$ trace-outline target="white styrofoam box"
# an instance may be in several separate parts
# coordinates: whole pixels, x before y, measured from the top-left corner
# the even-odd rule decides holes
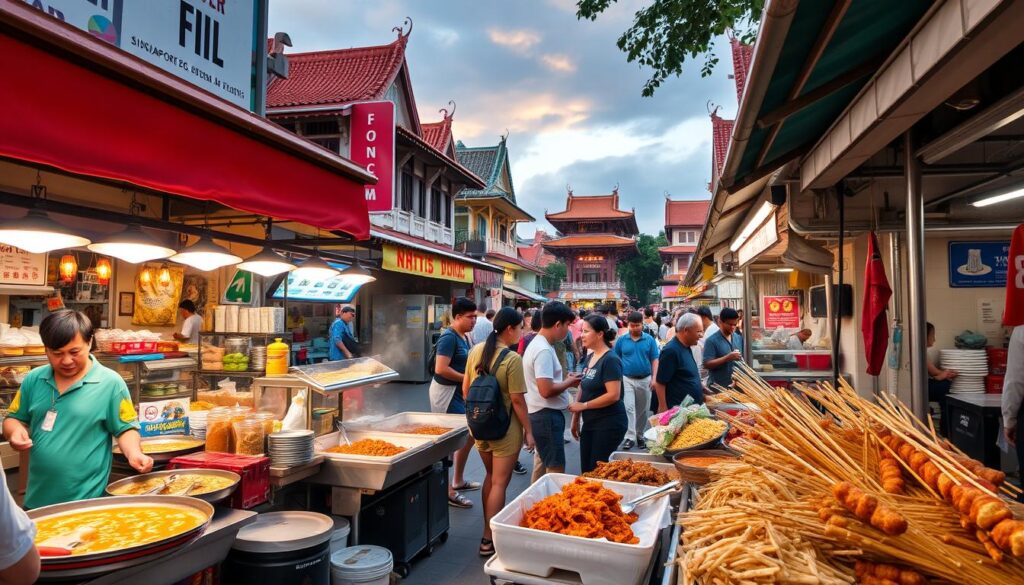
[[[527,510],[543,499],[560,491],[562,486],[575,481],[576,475],[556,474],[545,474],[492,518],[490,522],[496,554],[508,570],[544,577],[550,576],[556,568],[578,573],[584,585],[636,585],[642,580],[651,560],[660,529],[670,521],[668,496],[641,505],[636,511],[640,518],[630,526],[640,542],[632,545],[536,530],[520,526],[521,520]],[[606,481],[601,481],[605,487],[623,496],[623,503],[658,489],[652,486]]]
[[[238,328],[239,332],[251,332],[250,325],[250,310],[247,308],[242,308],[239,312],[239,319]]]
[[[227,305],[225,312],[226,320],[225,331],[230,333],[239,332],[238,326],[239,322],[239,305]]]
[[[272,307],[273,317],[273,324],[270,332],[281,332],[285,331],[285,311],[283,307]]]
[[[215,309],[215,318],[214,331],[219,332],[226,332],[226,305],[218,305]]]
[[[263,307],[259,309],[260,313],[260,329],[257,331],[264,333],[268,333],[272,332],[273,323],[272,312],[272,307]]]

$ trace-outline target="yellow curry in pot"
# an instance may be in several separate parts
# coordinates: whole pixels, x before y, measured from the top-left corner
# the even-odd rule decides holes
[[[208,519],[200,511],[181,506],[152,504],[146,505],[115,507],[64,513],[36,519],[37,532],[35,540],[37,545],[56,537],[65,536],[84,526],[92,526],[96,531],[83,544],[73,549],[72,555],[81,555],[119,550],[153,543],[182,535],[204,524]]]

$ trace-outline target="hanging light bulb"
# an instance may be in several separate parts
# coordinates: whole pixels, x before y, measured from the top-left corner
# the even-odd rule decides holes
[[[96,261],[95,271],[97,275],[98,284],[103,285],[108,285],[112,274],[112,266],[110,260],[106,258],[100,258]]]
[[[203,271],[211,271],[221,267],[242,262],[241,258],[231,253],[225,248],[214,243],[208,235],[203,235],[196,242],[170,258],[172,261],[188,265]]]
[[[172,281],[171,275],[169,269],[166,264],[162,264],[160,269],[157,280],[161,286],[169,286]]]
[[[305,278],[312,280],[325,280],[339,275],[339,271],[325,262],[319,254],[319,251],[315,253],[299,264],[293,273],[296,277]]]
[[[340,273],[340,277],[345,279],[349,282],[355,284],[360,285],[375,281],[376,279],[369,270],[362,266],[358,258],[357,257],[355,264],[347,268]]]
[[[63,255],[59,262],[59,274],[62,283],[67,284],[73,283],[77,275],[78,265],[76,257],[70,254]]]
[[[139,281],[143,284],[147,284],[151,283],[152,279],[152,272],[149,267],[145,267],[139,274]]]
[[[58,249],[70,248],[89,245],[90,239],[69,233],[69,229],[52,220],[46,212],[38,209],[31,209],[23,218],[8,220],[0,223],[0,243],[10,245],[24,250],[31,253],[43,253]]]
[[[130,224],[122,231],[111,235],[100,242],[89,244],[88,249],[94,252],[114,257],[133,264],[169,257],[175,253],[173,249],[163,245],[150,235],[142,231],[141,227],[136,224]]]
[[[295,270],[296,266],[287,258],[281,254],[275,251],[269,246],[265,246],[260,252],[248,258],[243,262],[237,265],[238,268],[266,277],[274,276],[281,273]]]

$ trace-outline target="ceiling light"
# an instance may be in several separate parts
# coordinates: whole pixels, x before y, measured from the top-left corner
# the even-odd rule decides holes
[[[46,212],[38,209],[31,209],[23,218],[4,221],[0,226],[0,243],[16,247],[31,253],[43,253],[58,249],[70,248],[88,245],[91,241],[86,238],[69,233],[69,229],[52,220]]]
[[[770,269],[774,272],[781,273],[789,273],[794,272],[795,269],[790,267],[782,267],[780,268],[774,268]]]
[[[61,257],[58,266],[60,279],[63,284],[70,284],[76,279],[78,270],[77,258],[71,254],[66,254]]]
[[[765,201],[752,218],[746,225],[740,233],[738,237],[734,239],[730,247],[730,251],[735,252],[740,248],[753,233],[766,220],[775,207],[769,201]]]
[[[292,272],[296,277],[305,278],[312,280],[325,280],[339,275],[339,271],[325,262],[320,256],[318,251],[297,265],[299,266]]]
[[[89,250],[135,264],[151,260],[166,258],[174,254],[174,250],[160,243],[154,238],[142,230],[138,224],[129,224],[125,229],[106,238],[102,241],[88,245]]]
[[[112,266],[110,260],[106,258],[99,258],[96,263],[95,267],[95,271],[97,275],[98,284],[107,286],[112,275]]]
[[[975,207],[984,207],[1014,199],[1024,196],[1024,188],[1020,188],[1001,194],[987,197],[974,202],[971,205]]]
[[[371,272],[362,266],[357,258],[355,264],[347,268],[340,273],[340,276],[349,282],[355,284],[360,285],[375,281],[376,279]]]
[[[266,277],[273,276],[296,269],[296,266],[287,258],[281,254],[275,251],[269,246],[265,246],[260,252],[246,259],[235,267]]]
[[[196,268],[203,271],[211,271],[224,266],[240,263],[242,259],[221,246],[214,243],[208,235],[203,235],[196,242],[170,258],[170,260]]]

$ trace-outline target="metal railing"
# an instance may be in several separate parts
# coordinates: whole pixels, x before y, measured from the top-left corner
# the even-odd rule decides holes
[[[394,209],[386,212],[378,212],[370,213],[370,220],[372,224],[440,244],[453,247],[455,243],[454,229],[426,219],[404,210]]]

